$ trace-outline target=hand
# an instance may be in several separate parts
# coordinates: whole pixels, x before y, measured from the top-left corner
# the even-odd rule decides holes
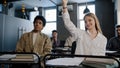
[[[54,38],[54,41],[57,41],[57,38]]]
[[[68,2],[68,0],[62,0],[63,6],[64,7],[66,7]]]

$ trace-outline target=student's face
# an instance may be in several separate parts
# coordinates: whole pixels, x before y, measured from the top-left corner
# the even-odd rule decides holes
[[[117,31],[118,36],[120,36],[120,26],[119,28],[118,26]]]
[[[54,38],[57,37],[57,32],[53,32],[52,35]]]
[[[34,24],[34,30],[39,31],[41,31],[43,28],[43,24],[42,20],[38,19],[37,19]]]
[[[89,30],[95,28],[95,21],[92,17],[88,16],[86,16],[85,19],[85,27]]]

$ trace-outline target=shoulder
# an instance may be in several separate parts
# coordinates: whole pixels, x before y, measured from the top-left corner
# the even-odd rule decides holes
[[[110,41],[117,40],[119,38],[117,37],[114,37],[110,38]]]
[[[117,39],[117,37],[111,37],[113,38],[109,38],[112,39]]]
[[[30,32],[27,32],[21,35],[24,37],[28,36],[33,33]]]
[[[31,32],[27,32],[22,35],[27,35],[33,33]]]
[[[103,34],[99,33],[98,32],[98,37],[103,40],[106,41],[107,41],[107,39]]]
[[[30,34],[33,34],[31,32],[27,32],[23,34],[20,36],[21,41],[22,39],[26,40],[24,39],[29,39],[30,38]]]
[[[77,30],[78,34],[87,34],[89,33],[85,30],[83,30],[79,28],[77,28],[76,32]]]
[[[50,40],[50,37],[48,35],[44,33],[40,33],[41,36],[45,38],[49,38]]]

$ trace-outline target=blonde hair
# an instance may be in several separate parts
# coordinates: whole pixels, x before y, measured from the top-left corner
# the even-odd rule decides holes
[[[96,15],[92,13],[87,13],[84,17],[84,21],[85,19],[85,17],[88,16],[93,18],[95,22],[95,27],[98,32],[102,33],[102,31],[100,27],[99,21]]]

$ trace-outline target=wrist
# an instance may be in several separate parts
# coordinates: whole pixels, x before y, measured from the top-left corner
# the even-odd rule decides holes
[[[67,4],[64,4],[61,6],[66,7],[67,7]]]
[[[67,9],[66,5],[65,8],[63,5],[63,9]]]

